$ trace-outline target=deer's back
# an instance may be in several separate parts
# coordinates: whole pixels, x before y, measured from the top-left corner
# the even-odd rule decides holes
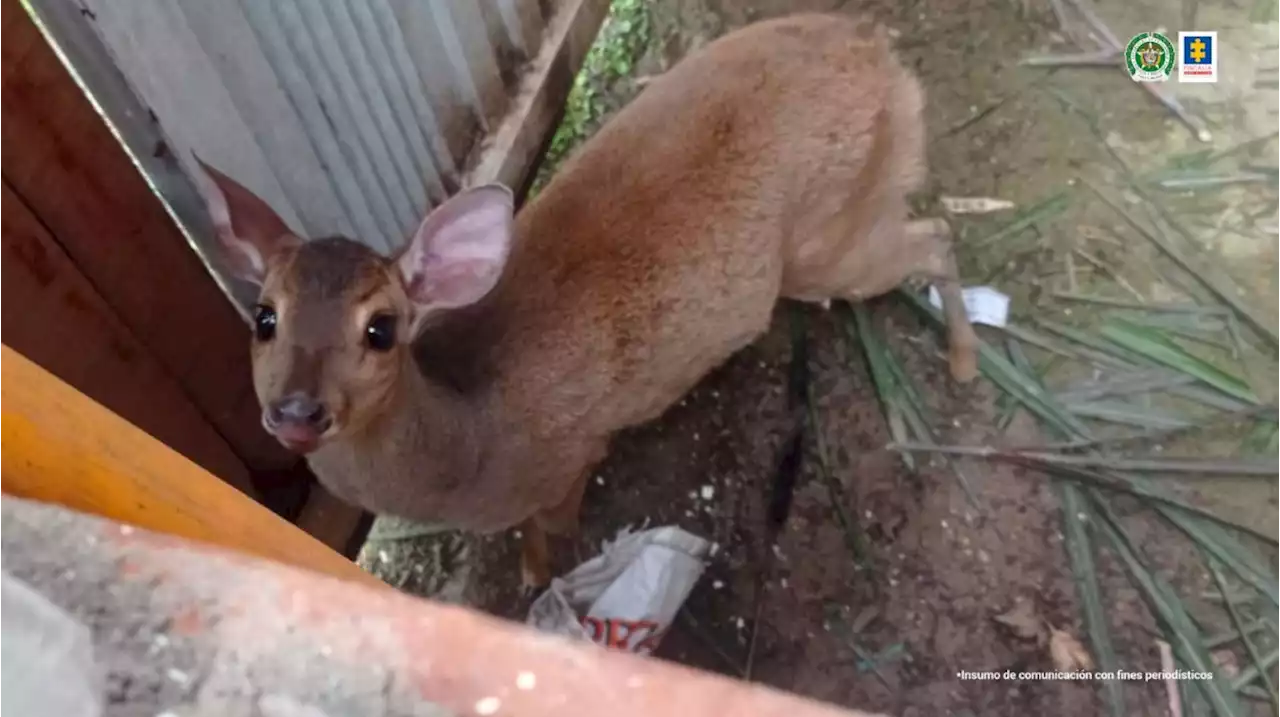
[[[502,327],[489,355],[503,408],[513,420],[546,438],[596,428],[603,434],[654,417],[728,356],[766,329],[779,293],[789,237],[854,192],[866,171],[889,82],[885,72],[900,72],[872,25],[837,16],[798,16],[753,26],[715,41],[656,80],[580,149],[518,217],[518,243],[506,277],[485,310],[490,324]]]

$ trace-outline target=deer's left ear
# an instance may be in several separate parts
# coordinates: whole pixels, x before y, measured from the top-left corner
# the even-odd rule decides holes
[[[419,307],[419,314],[429,310],[455,308],[472,304],[484,297],[495,287],[505,267],[512,243],[514,216],[514,199],[511,191],[501,184],[489,184],[465,190],[442,203],[427,216],[396,261],[410,299]]]
[[[196,161],[208,178],[207,182],[196,182],[204,200],[223,248],[226,260],[237,277],[260,286],[265,278],[267,262],[272,255],[302,242],[269,205],[246,188],[195,156]]]

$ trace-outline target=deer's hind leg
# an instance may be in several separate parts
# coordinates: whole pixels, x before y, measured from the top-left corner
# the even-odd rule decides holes
[[[948,333],[950,371],[956,382],[967,383],[977,376],[978,338],[969,320],[964,301],[955,258],[951,231],[946,222],[940,219],[920,219],[907,222],[904,227],[905,239],[903,249],[914,258],[911,274],[929,278],[936,284],[941,300]]]
[[[888,292],[912,277],[928,278],[938,287],[947,327],[950,371],[956,382],[967,383],[976,377],[978,338],[968,318],[953,251],[951,230],[942,219],[919,219],[906,221],[882,221],[853,245],[853,250],[831,264],[820,281],[811,283],[804,298],[829,296],[857,303]]]

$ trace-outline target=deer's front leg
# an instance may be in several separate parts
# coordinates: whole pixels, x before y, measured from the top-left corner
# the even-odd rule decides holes
[[[521,527],[521,584],[526,589],[539,589],[549,584],[551,578],[550,559],[546,533],[536,516],[525,521]]]
[[[543,510],[526,520],[522,528],[522,583],[527,588],[543,588],[550,582],[550,555],[547,538],[548,532],[564,536],[577,535],[581,506],[586,487],[596,463],[603,459],[605,452],[604,443],[590,447],[587,453],[589,459],[558,504]]]

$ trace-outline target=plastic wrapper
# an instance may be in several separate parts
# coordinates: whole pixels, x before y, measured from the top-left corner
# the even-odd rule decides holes
[[[534,601],[526,622],[539,630],[589,640],[607,648],[647,655],[655,649],[704,570],[706,558],[713,552],[713,543],[673,526],[634,532],[622,531],[614,541],[605,544],[600,555],[585,562],[563,577],[553,579],[548,589]]]

